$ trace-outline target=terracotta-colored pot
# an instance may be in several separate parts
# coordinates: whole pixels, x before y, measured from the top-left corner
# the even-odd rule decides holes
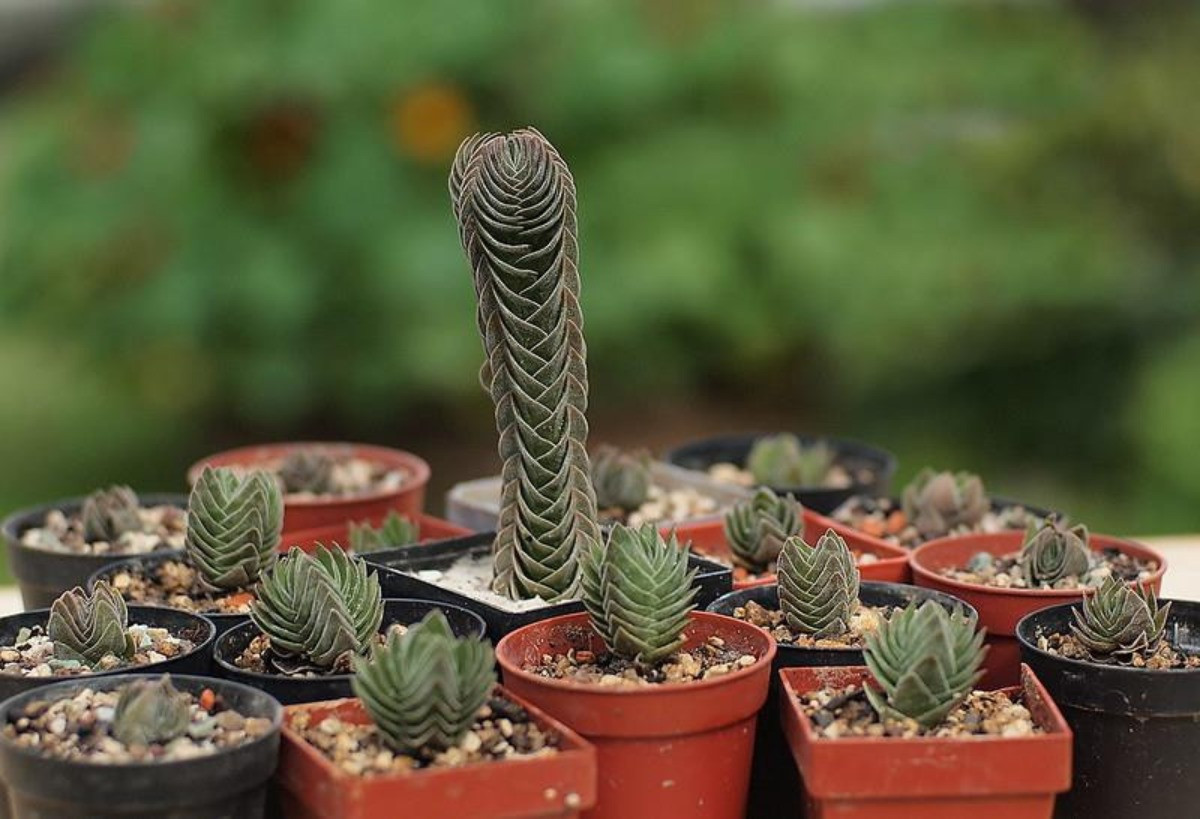
[[[509,633],[495,648],[506,686],[574,729],[597,747],[599,779],[598,802],[588,816],[618,819],[641,816],[670,817],[742,817],[745,807],[756,717],[767,696],[776,644],[765,631],[733,618],[695,611],[685,634],[687,647],[697,646],[716,634],[731,648],[759,658],[755,664],[726,675],[686,684],[666,684],[629,688],[589,685],[535,675],[525,669],[540,662],[543,655],[578,650],[605,651],[604,643],[591,627],[588,614],[574,614],[537,622]]]
[[[363,819],[411,814],[425,819],[455,818],[569,817],[594,804],[596,796],[596,750],[570,729],[502,687],[497,691],[525,707],[540,726],[561,736],[559,753],[543,757],[419,770],[397,775],[358,777],[341,771],[290,727],[299,715],[308,715],[311,725],[318,725],[330,716],[355,725],[370,721],[358,699],[342,699],[285,707],[279,762],[275,777],[283,815],[300,819]]]
[[[393,509],[403,514],[414,515],[423,511],[426,486],[430,477],[430,467],[425,460],[409,452],[381,446],[334,442],[289,442],[244,447],[225,451],[207,457],[190,466],[187,475],[189,485],[194,484],[204,466],[238,466],[251,468],[265,461],[276,460],[297,449],[312,447],[336,449],[350,455],[382,464],[406,474],[402,485],[395,489],[365,493],[350,496],[301,499],[290,499],[285,502],[284,533],[290,533],[355,520],[382,520],[387,511]]]
[[[980,683],[982,687],[999,687],[1016,684],[1020,659],[1019,647],[1015,636],[1017,623],[1027,614],[1047,607],[1081,600],[1088,590],[1054,590],[1001,588],[963,582],[944,577],[939,570],[964,567],[971,557],[981,552],[1002,556],[1020,551],[1025,535],[1019,531],[957,536],[928,541],[911,552],[910,561],[916,585],[942,591],[964,600],[978,611],[980,624],[988,630],[987,642],[990,647],[984,665],[987,673]],[[1112,548],[1144,560],[1155,560],[1159,567],[1144,583],[1157,593],[1167,564],[1162,555],[1148,547],[1134,542],[1104,535],[1090,534],[1088,546],[1094,550]]]
[[[318,543],[328,547],[334,544],[348,548],[350,521],[322,527],[298,531],[285,535],[280,544],[279,551],[285,553],[296,545],[308,554],[314,551]],[[470,530],[433,516],[419,513],[415,518],[419,531],[419,544],[463,536],[471,534]],[[382,523],[382,518],[369,521],[376,526]]]
[[[992,819],[1031,819],[1051,816],[1056,794],[1067,790],[1071,781],[1071,732],[1053,701],[1028,666],[1021,666],[1020,685],[1004,689],[1010,696],[1020,692],[1037,725],[1047,733],[1023,737],[976,736],[959,738],[904,738],[888,737],[817,739],[796,697],[828,686],[838,687],[865,682],[871,676],[865,666],[790,668],[779,672],[784,691],[780,714],[792,754],[805,785],[809,818],[882,819],[977,817]]]
[[[869,537],[849,527],[835,528],[832,520],[805,508],[803,516],[805,541],[813,544],[832,527],[845,539],[851,550],[863,554],[875,555],[878,559],[871,562],[858,562],[861,579],[883,582],[908,583],[911,578],[908,560],[909,551],[904,548]],[[690,541],[693,551],[730,563],[732,559],[730,548],[725,535],[723,517],[715,520],[675,525],[674,530],[681,543]],[[776,579],[774,574],[763,575],[751,580],[737,580],[736,573],[733,585],[735,590],[774,583]],[[664,535],[672,530],[667,526],[662,528]]]

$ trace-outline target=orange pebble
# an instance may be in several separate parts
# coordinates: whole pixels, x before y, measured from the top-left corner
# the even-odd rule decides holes
[[[202,692],[199,699],[199,704],[201,708],[210,712],[215,704],[215,694],[211,689],[205,688]]]
[[[866,534],[875,537],[880,537],[885,534],[885,523],[879,519],[873,518],[865,518],[859,525],[859,529]]]
[[[887,517],[887,532],[893,535],[897,535],[904,529],[907,524],[906,516],[902,510],[895,510]]]
[[[245,605],[252,603],[255,599],[253,594],[248,592],[243,592],[226,597],[226,604],[231,608],[239,608]]]

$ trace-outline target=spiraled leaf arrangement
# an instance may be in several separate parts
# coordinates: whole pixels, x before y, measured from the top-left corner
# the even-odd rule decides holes
[[[139,511],[139,501],[135,492],[129,486],[115,485],[105,489],[100,489],[87,496],[82,505],[80,516],[85,539],[90,542],[102,541],[113,542],[126,532],[142,530],[142,523]]]
[[[904,490],[902,496],[902,508],[909,522],[926,538],[941,536],[961,526],[973,527],[981,521],[991,506],[982,481],[978,476],[965,472],[952,473],[948,471],[938,472],[926,467]]]
[[[382,524],[378,527],[373,527],[369,521],[349,524],[348,539],[350,548],[357,554],[362,554],[414,544],[419,540],[419,526],[394,510],[388,512]]]
[[[458,150],[450,176],[451,199],[463,247],[473,270],[478,323],[486,358],[479,377],[494,401],[503,481],[498,531],[494,544],[494,590],[513,598],[540,597],[550,602],[574,597],[578,592],[580,554],[600,539],[596,505],[586,448],[588,388],[580,288],[574,182],[564,160],[541,134],[529,127],[506,135],[482,134],[467,139]]]
[[[256,582],[263,573],[275,563],[283,516],[283,502],[279,486],[273,475],[264,471],[252,471],[241,474],[230,469],[206,467],[191,490],[188,506],[188,521],[185,544],[189,559],[199,572],[203,583],[211,589],[230,590],[244,588]]]
[[[1070,631],[1096,657],[1124,657],[1156,646],[1164,634],[1170,603],[1160,607],[1154,591],[1144,588],[1135,589],[1110,575],[1095,593],[1084,597],[1081,605],[1072,608],[1074,620]]]
[[[613,526],[606,544],[594,546],[585,556],[583,562],[582,597],[593,626],[612,652],[644,666],[652,666],[668,658],[680,649],[684,642],[683,632],[687,624],[696,592],[693,582],[696,570],[688,570],[686,550],[680,548],[674,534],[665,540],[652,523],[635,529],[621,525]]]
[[[128,746],[144,746],[166,743],[183,735],[190,725],[191,711],[189,696],[174,689],[168,674],[154,680],[136,680],[122,687],[114,712],[111,732],[115,738]]]
[[[811,548],[798,536],[788,538],[782,548],[777,567],[777,585],[780,608],[789,627],[794,631],[820,638],[839,636],[849,631],[851,618],[858,606],[860,574],[853,555],[844,540],[830,528]]]
[[[597,448],[591,460],[591,475],[598,506],[603,509],[617,508],[626,511],[636,510],[648,499],[652,481],[649,455],[644,452],[627,453],[609,445]]]
[[[456,745],[472,724],[495,684],[494,655],[490,645],[476,637],[456,638],[442,611],[434,610],[403,634],[391,633],[385,646],[376,650],[370,659],[356,658],[353,691],[389,746],[403,753],[412,753],[423,748],[438,750]]]
[[[1087,527],[1081,524],[1068,528],[1053,517],[1048,519],[1038,528],[1031,528],[1022,547],[1019,561],[1026,578],[1034,585],[1052,585],[1067,577],[1081,577],[1088,572],[1091,564]]]
[[[285,491],[292,493],[300,493],[325,494],[331,491],[333,471],[335,463],[333,458],[327,453],[317,449],[300,448],[291,451],[284,457],[277,470],[278,477],[282,481]]]
[[[836,460],[836,452],[825,441],[818,441],[806,446],[796,435],[787,433],[762,437],[755,440],[747,457],[746,466],[759,484],[801,487],[820,486],[824,484],[826,476]]]
[[[867,686],[865,690],[869,700],[880,717],[891,719],[912,719],[925,728],[935,727],[965,699],[982,674],[981,667],[987,649],[983,644],[985,631],[977,628],[976,615],[960,609],[951,614],[935,601],[926,601],[919,606],[913,605],[895,613],[874,632],[866,637],[864,653],[866,663],[878,688]]]
[[[764,573],[776,561],[786,538],[803,533],[803,507],[790,495],[781,497],[765,486],[759,488],[751,499],[735,504],[726,515],[724,521],[724,531],[735,563],[753,573]]]
[[[47,635],[54,643],[56,656],[62,659],[79,658],[92,665],[110,654],[124,660],[131,659],[136,649],[127,632],[128,614],[125,600],[106,581],[98,581],[90,597],[79,587],[65,592],[56,599],[51,606],[47,624]]]
[[[327,549],[319,544],[312,556],[294,547],[262,581],[251,609],[251,619],[270,640],[272,652],[282,658],[289,667],[298,662],[320,668],[330,668],[346,653],[364,653],[379,630],[383,614],[382,596],[377,574],[368,572],[364,561],[351,557],[338,548]]]

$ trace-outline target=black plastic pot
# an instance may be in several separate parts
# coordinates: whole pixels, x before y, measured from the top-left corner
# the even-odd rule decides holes
[[[49,817],[129,817],[191,819],[226,817],[258,817],[263,815],[267,782],[276,767],[282,708],[270,695],[238,683],[201,677],[172,675],[172,683],[180,690],[199,695],[205,688],[213,690],[227,706],[248,717],[268,718],[273,723],[273,731],[245,745],[208,756],[173,762],[106,765],[53,759],[16,745],[0,733],[0,777],[9,788],[11,815],[19,819],[45,819]],[[71,680],[19,695],[0,704],[0,727],[9,724],[11,715],[35,699],[55,699],[74,696],[80,689],[109,690],[137,679],[157,679],[158,675],[128,675],[101,679]]]
[[[773,819],[781,815],[781,805],[798,805],[798,796],[804,792],[780,723],[781,708],[778,673],[780,669],[794,667],[860,666],[865,663],[861,649],[819,649],[785,645],[780,642],[772,666],[771,685],[766,703],[759,713],[756,731],[747,816]],[[912,602],[935,600],[948,609],[958,606],[973,611],[970,606],[947,594],[903,584],[862,581],[858,598],[865,605],[903,607]],[[770,584],[735,591],[723,596],[708,606],[710,612],[732,616],[735,609],[753,601],[769,609],[779,609],[777,584]]]
[[[835,488],[792,486],[771,486],[778,493],[790,493],[806,507],[821,514],[828,514],[852,495],[865,493],[874,496],[887,495],[897,464],[896,458],[888,451],[849,439],[807,435],[799,435],[800,442],[807,445],[822,441],[834,448],[837,454],[837,461],[845,466],[853,473],[866,469],[875,477],[869,482],[854,482],[846,488]],[[752,433],[705,438],[679,446],[665,454],[669,463],[688,469],[705,472],[716,463],[731,463],[744,468],[750,451],[755,441],[770,433]]]
[[[251,621],[228,630],[216,640],[213,650],[215,668],[220,677],[253,686],[270,694],[285,705],[313,702],[352,697],[351,682],[353,674],[341,674],[307,678],[300,678],[248,671],[237,667],[234,662],[252,640],[260,634],[258,627]],[[386,599],[384,603],[383,629],[397,623],[408,625],[418,622],[433,609],[441,610],[445,615],[454,634],[460,637],[482,637],[486,634],[484,621],[476,614],[460,607],[423,600],[407,599]]]
[[[485,621],[489,638],[495,642],[515,629],[544,619],[584,611],[580,600],[558,603],[527,611],[507,611],[480,600],[447,589],[408,573],[424,570],[445,570],[465,555],[481,556],[490,554],[495,532],[488,532],[422,545],[416,545],[371,553],[363,556],[368,564],[377,567],[384,596],[388,598],[413,598],[458,606],[477,614]],[[689,554],[689,565],[698,569],[695,581],[698,588],[697,606],[701,608],[732,589],[732,573],[730,567]]]
[[[1071,791],[1057,797],[1056,817],[1194,817],[1200,809],[1200,778],[1197,767],[1200,756],[1200,669],[1152,670],[1110,666],[1059,657],[1037,648],[1038,635],[1068,632],[1073,603],[1037,611],[1024,617],[1016,627],[1022,661],[1030,666],[1058,706],[1074,734],[1073,778]],[[1166,631],[1174,646],[1192,653],[1200,652],[1200,602],[1172,601]]]
[[[74,554],[55,552],[27,547],[21,543],[21,536],[28,530],[42,524],[48,511],[58,510],[68,515],[77,514],[82,505],[84,498],[73,498],[62,501],[17,511],[4,520],[0,527],[6,547],[9,567],[18,582],[25,610],[49,607],[61,593],[76,587],[85,587],[90,576],[99,569],[126,556],[109,554],[105,555]],[[165,505],[187,508],[187,496],[180,494],[149,494],[138,496],[141,503],[145,507]],[[179,550],[161,550],[149,554],[180,554]]]

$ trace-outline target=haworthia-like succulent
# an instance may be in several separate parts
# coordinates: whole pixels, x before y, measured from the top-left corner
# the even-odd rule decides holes
[[[1051,517],[1038,528],[1031,528],[1022,547],[1019,562],[1027,579],[1034,586],[1051,585],[1067,577],[1081,577],[1088,572],[1091,564],[1087,527],[1081,524],[1068,528],[1055,519]]]
[[[830,469],[836,460],[836,451],[824,441],[817,441],[807,446],[795,435],[787,433],[762,437],[755,440],[747,457],[746,466],[757,483],[774,486],[813,487],[822,486]]]
[[[764,573],[776,561],[786,539],[803,532],[803,507],[790,495],[781,497],[765,486],[757,490],[751,499],[735,504],[725,516],[724,531],[735,563],[754,573]]]
[[[591,465],[591,473],[598,506],[602,509],[614,508],[629,511],[637,510],[648,499],[652,481],[649,456],[646,452],[627,453],[610,446],[598,447],[593,455]]]
[[[961,526],[972,527],[981,521],[991,506],[982,481],[978,476],[965,472],[938,472],[926,467],[902,492],[902,508],[909,522],[926,538],[941,536]]]
[[[264,571],[274,564],[282,526],[283,504],[280,488],[274,476],[266,471],[252,471],[241,474],[230,469],[206,467],[191,490],[188,506],[188,521],[185,544],[189,558],[200,574],[203,582],[210,588],[225,590],[244,588],[256,582]]]
[[[480,134],[460,145],[449,179],[452,203],[464,249],[473,270],[478,324],[486,356],[480,379],[494,402],[503,480],[500,517],[494,547],[494,590],[513,598],[539,597],[551,601],[574,597],[579,587],[579,554],[600,538],[586,442],[588,387],[580,292],[574,182],[563,158],[541,134],[528,127],[506,135]]]
[[[89,596],[78,586],[60,595],[51,606],[47,624],[47,636],[54,642],[56,658],[63,659],[79,658],[92,665],[110,654],[126,661],[134,655],[135,647],[127,632],[128,616],[126,604],[121,595],[105,581],[98,581]]]
[[[183,735],[190,725],[191,715],[190,701],[187,695],[176,690],[170,680],[169,675],[164,675],[159,679],[133,681],[122,688],[114,711],[111,732],[116,739],[128,746],[144,746],[166,743]]]
[[[277,470],[278,477],[282,481],[285,491],[292,493],[302,493],[324,494],[331,491],[334,463],[334,459],[327,453],[318,449],[298,448],[290,452],[284,457]]]
[[[369,521],[349,524],[348,539],[350,548],[357,554],[361,554],[409,545],[418,542],[420,533],[419,526],[392,509],[379,527],[373,527]]]
[[[102,541],[113,542],[126,532],[140,530],[142,526],[137,495],[130,487],[115,485],[105,489],[98,490],[87,496],[82,505],[80,515],[84,537],[88,542]]]
[[[860,574],[853,555],[844,540],[830,528],[811,548],[799,536],[787,538],[780,554],[777,566],[777,584],[780,608],[789,627],[794,631],[820,638],[842,635],[849,631],[851,618],[858,606]]]
[[[1123,656],[1154,647],[1163,636],[1171,603],[1160,606],[1154,592],[1147,588],[1136,589],[1110,575],[1094,594],[1085,596],[1081,605],[1072,609],[1074,621],[1071,625],[1072,634],[1095,656]]]

